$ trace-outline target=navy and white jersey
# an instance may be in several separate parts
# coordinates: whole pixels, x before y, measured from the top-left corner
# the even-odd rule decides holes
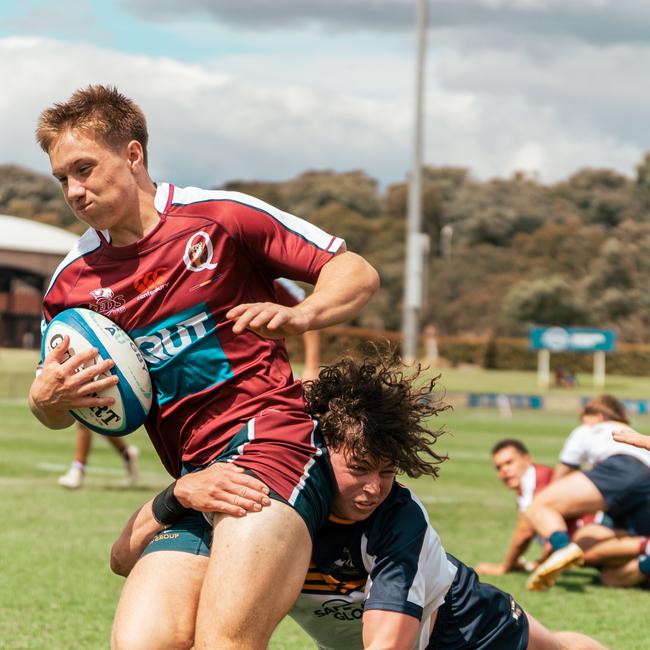
[[[426,510],[411,491],[395,482],[387,498],[366,521],[350,522],[332,517],[318,532],[314,540],[312,560],[302,591],[290,614],[323,650],[351,650],[363,648],[361,619],[364,610],[376,609],[407,614],[421,621],[420,631],[414,648],[421,650],[427,647],[431,631],[431,616],[443,602],[456,573],[456,567],[448,559],[439,537],[430,524]]]

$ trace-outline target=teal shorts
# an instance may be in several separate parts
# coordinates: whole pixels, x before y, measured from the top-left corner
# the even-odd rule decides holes
[[[327,520],[333,495],[333,480],[327,452],[318,427],[313,429],[311,443],[317,451],[306,463],[304,458],[289,454],[284,450],[266,442],[264,455],[251,453],[256,449],[250,442],[260,438],[258,423],[255,439],[251,434],[251,423],[241,429],[224,452],[205,466],[195,466],[185,463],[182,468],[181,475],[201,470],[216,462],[231,462],[244,467],[244,471],[261,480],[270,488],[269,497],[290,505],[301,517],[305,523],[312,539],[317,531]],[[171,550],[206,556],[210,553],[212,537],[212,526],[200,512],[191,511],[166,530],[156,535],[146,548],[142,555],[161,550]],[[247,453],[256,461],[252,468],[242,461],[247,458]],[[297,476],[295,486],[286,480],[286,476]],[[262,459],[266,461],[263,466],[259,463]],[[291,471],[292,466],[298,470]]]
[[[212,527],[206,520],[202,512],[190,511],[169,528],[156,535],[144,550],[143,555],[159,551],[177,551],[209,557],[212,539]]]

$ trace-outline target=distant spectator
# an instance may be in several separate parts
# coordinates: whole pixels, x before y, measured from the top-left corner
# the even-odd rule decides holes
[[[555,369],[555,386],[563,388],[571,388],[577,386],[577,376],[573,370],[568,370],[561,366]]]

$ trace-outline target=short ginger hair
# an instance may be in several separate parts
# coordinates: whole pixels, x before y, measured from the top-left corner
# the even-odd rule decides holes
[[[317,379],[306,383],[305,388],[308,410],[319,422],[326,444],[330,449],[347,453],[356,458],[368,456],[375,462],[389,461],[398,473],[405,473],[413,479],[426,474],[437,478],[440,463],[447,459],[447,455],[438,455],[431,447],[444,432],[444,428],[432,429],[426,426],[426,419],[450,408],[433,392],[439,376],[417,386],[422,370],[418,364],[409,374],[395,352],[381,353],[376,353],[358,360],[348,355],[321,370]]]
[[[121,93],[114,86],[90,85],[88,87],[76,90],[66,102],[54,104],[40,113],[36,130],[36,140],[46,154],[62,133],[68,130],[77,130],[96,137],[110,148],[118,149],[135,139],[143,147],[145,168],[147,164],[148,131],[144,113],[135,102]]]

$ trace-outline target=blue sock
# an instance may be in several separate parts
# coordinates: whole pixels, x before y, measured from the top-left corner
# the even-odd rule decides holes
[[[559,550],[569,545],[570,539],[567,531],[556,531],[550,535],[549,541],[554,551]]]
[[[638,564],[640,572],[645,575],[650,577],[650,556],[646,555],[639,556],[639,560]]]

